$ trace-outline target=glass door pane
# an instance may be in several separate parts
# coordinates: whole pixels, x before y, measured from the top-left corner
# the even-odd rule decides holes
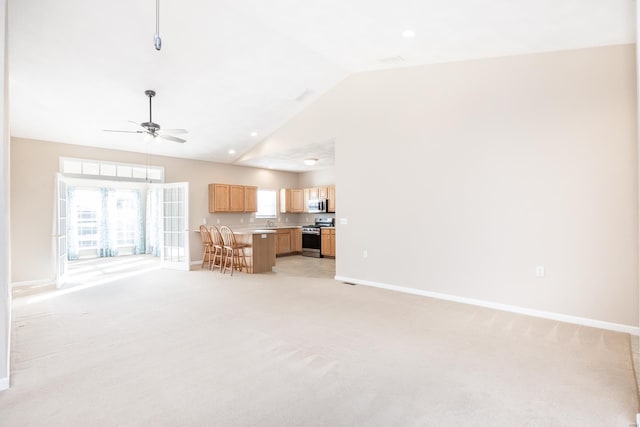
[[[164,266],[177,269],[185,270],[189,270],[190,266],[189,250],[188,209],[188,183],[174,183],[172,184],[152,184],[153,187],[157,187],[162,189],[162,228],[161,259]]]

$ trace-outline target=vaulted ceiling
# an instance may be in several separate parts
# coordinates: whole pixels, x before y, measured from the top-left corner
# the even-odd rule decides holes
[[[209,0],[160,0],[160,34],[163,44],[159,52],[152,45],[156,22],[156,2],[152,0],[113,0],[97,2],[82,0],[9,0],[10,121],[12,136],[261,167],[298,171],[313,169],[301,163],[304,157],[321,158],[316,168],[332,166],[334,141],[308,139],[311,143],[288,142],[276,152],[260,149],[261,142],[330,88],[350,74],[369,70],[635,42],[635,0],[542,0],[537,2],[518,0],[460,0],[454,3],[443,0]],[[141,134],[109,133],[103,129],[137,130],[135,123],[148,121],[148,101],[143,91],[155,89],[153,121],[165,128],[188,128],[185,145],[156,139],[149,142]],[[413,31],[415,37],[403,37],[405,30]]]

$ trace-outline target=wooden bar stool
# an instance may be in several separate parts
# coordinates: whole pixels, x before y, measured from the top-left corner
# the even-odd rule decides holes
[[[211,234],[213,238],[213,268],[215,268],[217,265],[220,269],[221,272],[223,267],[224,251],[224,241],[220,231],[216,226],[211,226]]]
[[[208,262],[208,267],[211,271],[213,260],[213,247],[214,245],[209,231],[205,225],[200,225],[200,232],[203,248],[203,257],[202,261],[201,268],[204,268],[205,262]]]
[[[224,243],[223,251],[222,272],[223,274],[229,266],[232,276],[235,267],[241,272],[243,267],[247,268],[246,258],[244,250],[246,248],[251,247],[251,245],[244,243],[238,243],[232,230],[227,226],[222,226],[220,230]]]

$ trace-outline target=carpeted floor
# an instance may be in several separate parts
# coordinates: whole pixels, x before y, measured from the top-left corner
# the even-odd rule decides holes
[[[0,426],[90,426],[359,426],[632,426],[638,408],[628,335],[572,325],[373,288],[346,285],[324,277],[302,277],[310,271],[331,275],[333,260],[279,258],[277,272],[261,275],[236,274],[232,277],[200,270],[190,272],[144,269],[138,274],[61,292],[28,293],[13,300],[12,388],[0,394]]]

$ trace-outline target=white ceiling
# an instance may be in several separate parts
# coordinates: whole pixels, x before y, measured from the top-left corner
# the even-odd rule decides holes
[[[155,4],[153,0],[113,0],[96,2],[83,0],[9,0],[9,40],[11,127],[12,136],[134,151],[228,163],[234,163],[277,129],[350,73],[385,68],[635,42],[635,0],[460,0],[452,3],[445,0],[209,0],[160,0],[160,33],[163,43],[162,51],[154,50]],[[320,157],[318,168],[332,166],[334,142],[324,140],[300,147],[292,140],[288,149],[253,157],[240,164],[301,172],[312,169],[301,162],[304,157]],[[142,122],[149,118],[145,89],[156,89],[153,120],[166,128],[188,128],[185,145],[156,140],[146,145],[143,135],[107,133],[103,129],[136,129],[129,121]],[[411,40],[400,36],[405,29],[412,29],[417,35]]]

